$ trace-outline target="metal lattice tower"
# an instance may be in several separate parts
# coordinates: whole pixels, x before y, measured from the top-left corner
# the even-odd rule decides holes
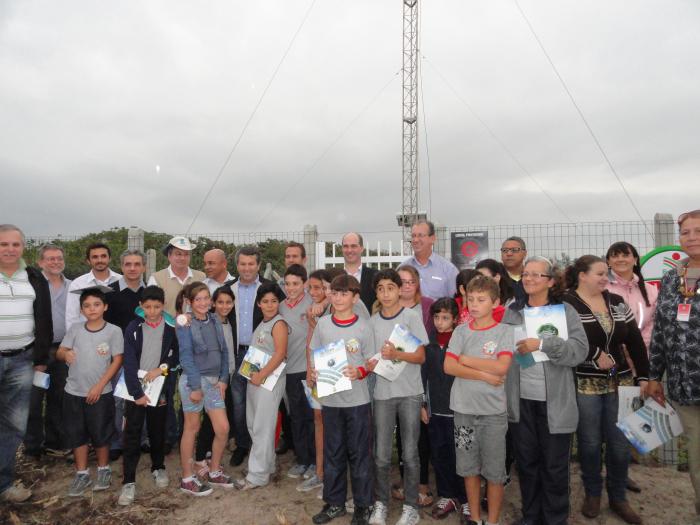
[[[402,70],[403,96],[402,108],[403,112],[402,171],[402,213],[397,216],[398,224],[403,227],[403,239],[406,244],[410,244],[410,230],[413,223],[418,219],[419,194],[418,174],[418,83],[418,0],[403,0],[403,66]]]

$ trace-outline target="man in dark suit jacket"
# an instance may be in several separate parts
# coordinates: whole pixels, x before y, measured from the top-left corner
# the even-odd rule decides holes
[[[344,259],[344,268],[347,274],[355,277],[360,283],[360,298],[371,314],[373,305],[376,299],[376,295],[373,284],[374,277],[377,272],[376,269],[363,265],[361,261],[361,256],[364,249],[362,236],[358,233],[354,232],[349,232],[344,235],[342,239],[342,251]]]

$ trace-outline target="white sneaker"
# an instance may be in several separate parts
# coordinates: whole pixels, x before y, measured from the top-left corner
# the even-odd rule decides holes
[[[323,486],[323,481],[321,480],[314,474],[313,476],[305,480],[296,487],[296,490],[300,492],[307,492],[318,488]]]
[[[369,525],[386,525],[386,521],[388,510],[386,506],[380,501],[376,501],[373,508],[369,521]]]
[[[152,474],[155,484],[157,488],[167,488],[169,485],[169,478],[167,473],[165,469],[158,469],[154,471],[153,470]]]
[[[314,464],[310,464],[305,472],[304,471],[303,478],[305,479],[309,479],[315,476],[316,476],[316,465]]]
[[[121,494],[118,499],[118,504],[124,506],[130,505],[134,502],[135,496],[135,483],[128,483],[122,486]]]
[[[409,505],[404,504],[402,513],[400,519],[396,523],[396,525],[417,525],[420,521],[420,516],[417,509]]]
[[[11,486],[0,494],[0,500],[3,501],[13,503],[21,503],[29,499],[32,495],[32,491],[24,486],[21,482],[17,482],[17,483]]]

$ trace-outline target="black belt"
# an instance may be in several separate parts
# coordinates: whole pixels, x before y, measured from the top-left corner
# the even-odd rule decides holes
[[[34,346],[34,342],[33,342],[21,348],[17,349],[4,350],[0,351],[0,357],[12,357],[20,354],[30,349]]]

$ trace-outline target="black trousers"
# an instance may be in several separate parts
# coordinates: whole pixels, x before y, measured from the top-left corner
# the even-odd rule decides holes
[[[137,405],[133,402],[125,401],[125,417],[126,421],[124,434],[123,469],[123,484],[135,482],[136,472],[141,453],[141,438],[144,422],[146,422],[150,445],[151,471],[165,468],[164,463],[164,454],[165,434],[168,409],[167,405],[155,407]]]
[[[549,432],[548,426],[546,402],[520,399],[520,422],[510,426],[515,452],[515,460],[519,476],[523,518],[533,525],[562,525],[567,523],[569,512],[569,466],[571,439],[571,434],[553,434]]]
[[[306,371],[297,373],[287,374],[285,389],[286,387],[287,400],[289,403],[289,412],[288,417],[290,421],[291,431],[295,451],[298,463],[302,465],[309,465],[314,464],[316,459],[315,446],[315,432],[313,411],[310,407],[303,388],[302,380],[306,379]]]
[[[420,475],[419,484],[424,485],[429,485],[429,463],[431,456],[431,443],[427,425],[421,421],[420,426],[420,431],[418,443],[418,448],[420,467]],[[403,470],[402,447],[400,427],[399,421],[397,416],[396,425],[396,438],[399,468],[401,477],[403,480]]]
[[[462,504],[467,502],[465,490],[464,479],[456,474],[456,456],[454,436],[454,417],[434,415],[429,419],[428,430],[431,447],[431,460],[433,464],[437,489],[437,497],[442,498],[449,498],[456,499]]]
[[[323,500],[328,504],[340,506],[345,504],[347,497],[347,467],[349,462],[353,497],[355,506],[370,506],[374,503],[371,408],[369,403],[364,405],[340,408],[324,406],[322,412],[324,431],[324,469]]]
[[[63,395],[68,371],[68,367],[65,362],[56,360],[55,355],[58,345],[53,344],[50,350],[50,357],[46,372],[50,377],[50,382],[48,390],[31,386],[30,405],[26,432],[24,440],[25,449],[30,452],[38,451],[43,447],[61,450],[67,448],[65,441],[63,430],[64,423],[62,413]],[[44,399],[46,399],[46,405],[44,410]]]

